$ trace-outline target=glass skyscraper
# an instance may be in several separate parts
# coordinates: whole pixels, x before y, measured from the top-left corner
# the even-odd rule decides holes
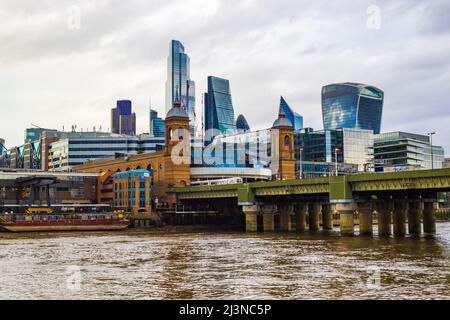
[[[324,129],[329,130],[348,128],[371,130],[376,134],[380,133],[384,96],[384,92],[375,87],[356,83],[342,83],[329,85],[322,87],[322,110]]]
[[[299,114],[293,111],[291,108],[282,96],[281,96],[280,100],[280,104],[279,106],[280,110],[283,110],[286,116],[291,122],[294,126],[294,130],[297,131],[303,128],[303,117]]]
[[[211,129],[215,129],[223,133],[232,132],[236,130],[235,118],[230,89],[229,81],[218,77],[208,76],[208,91],[205,95],[205,131]]]
[[[158,117],[158,113],[156,110],[150,109],[150,130],[149,132],[151,137],[164,137],[165,129],[165,123],[163,119]]]
[[[190,127],[192,135],[195,131],[195,82],[190,79],[190,58],[185,52],[184,47],[180,41],[172,40],[170,44],[170,51],[168,59],[166,89],[166,112],[168,112],[172,107],[174,101],[178,98],[184,108],[185,107],[190,119]]]
[[[119,100],[116,104],[116,108],[111,109],[111,132],[113,133],[131,135],[136,135],[136,116],[134,112],[132,112],[132,102],[129,100]]]
[[[237,117],[236,122],[236,126],[237,130],[244,131],[249,131],[250,129],[249,125],[245,117],[241,114]]]

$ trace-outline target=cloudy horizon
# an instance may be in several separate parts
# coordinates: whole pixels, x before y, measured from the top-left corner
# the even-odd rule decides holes
[[[196,82],[196,114],[200,122],[202,93],[206,91],[207,76],[212,75],[230,80],[235,115],[244,114],[252,129],[263,129],[271,126],[277,115],[280,96],[284,97],[293,109],[304,116],[304,126],[323,129],[320,96],[322,85],[338,82],[358,82],[376,86],[386,93],[381,131],[403,131],[423,134],[436,130],[435,144],[443,146],[450,155],[450,111],[447,94],[450,81],[450,20],[445,16],[450,10],[450,2],[443,0],[430,2],[409,0],[385,1],[338,0],[334,2],[289,0],[277,1],[259,0],[231,1],[205,0],[179,1],[145,0],[119,1],[113,0],[31,1],[3,0],[0,6],[0,104],[2,108],[0,138],[5,138],[7,147],[23,144],[24,129],[34,124],[41,127],[67,130],[74,124],[83,130],[102,127],[104,131],[110,127],[110,110],[120,98],[132,100],[137,117],[137,133],[148,132],[148,109],[151,96],[152,107],[164,115],[165,82],[167,78],[167,58],[171,39],[181,40],[191,60],[191,79]]]

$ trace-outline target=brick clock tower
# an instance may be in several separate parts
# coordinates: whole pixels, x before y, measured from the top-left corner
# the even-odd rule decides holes
[[[172,187],[180,187],[189,185],[190,181],[190,148],[189,121],[189,117],[187,113],[182,107],[177,97],[173,104],[173,106],[168,112],[165,119],[165,138],[164,167],[164,181],[167,188],[167,203],[172,204],[176,203],[175,194],[170,192]],[[179,143],[187,143],[189,151],[187,152],[186,148],[182,149]],[[171,155],[176,147],[175,151],[175,155]]]
[[[278,180],[288,180],[296,178],[295,169],[294,137],[294,128],[290,120],[286,118],[284,111],[280,108],[278,119],[273,123],[272,130],[272,146],[278,146],[279,150],[278,167],[278,172],[275,172]],[[271,163],[276,163],[277,159],[273,159]]]

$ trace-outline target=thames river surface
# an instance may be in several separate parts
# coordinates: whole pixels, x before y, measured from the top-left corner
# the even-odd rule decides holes
[[[0,233],[0,298],[7,299],[245,299],[450,299],[449,255],[450,251],[450,222],[438,223],[436,236],[415,238],[385,238],[339,237],[337,231],[326,234],[249,234],[234,232],[131,231],[122,233],[68,234],[12,234]]]

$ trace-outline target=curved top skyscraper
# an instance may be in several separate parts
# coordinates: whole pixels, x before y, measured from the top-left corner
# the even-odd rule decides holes
[[[249,125],[245,117],[241,114],[237,117],[236,122],[236,126],[237,130],[247,131],[251,130],[250,129]]]
[[[170,51],[168,59],[166,89],[166,113],[170,110],[177,96],[177,89],[178,91],[178,97],[182,105],[186,110],[190,119],[190,130],[192,134],[196,131],[195,128],[195,82],[190,79],[190,58],[185,52],[183,44],[177,40],[172,40],[170,43]]]
[[[384,92],[376,87],[368,85],[356,83],[348,83],[332,84],[322,87],[322,110],[324,129],[329,130],[345,128],[353,128],[371,130],[376,134],[380,134],[384,97]]]

